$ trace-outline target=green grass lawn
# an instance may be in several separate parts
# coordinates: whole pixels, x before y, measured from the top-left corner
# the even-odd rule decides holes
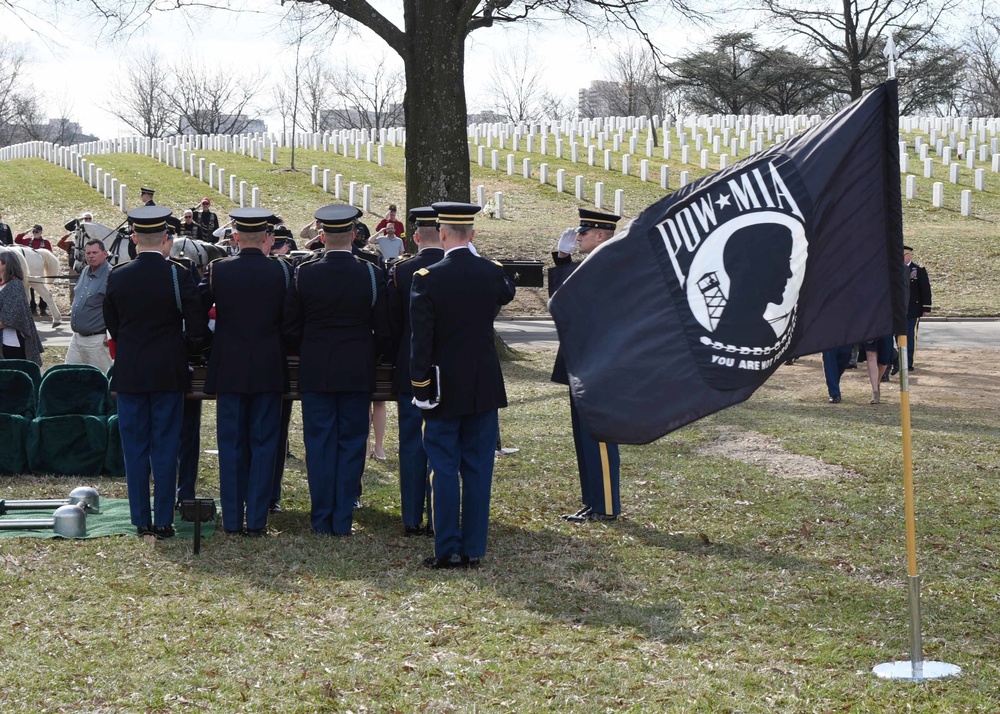
[[[959,664],[965,672],[956,680],[918,684],[877,680],[869,671],[877,663],[909,657],[899,418],[894,389],[885,388],[882,406],[868,406],[864,370],[844,376],[844,405],[828,406],[817,356],[783,369],[751,400],[647,446],[622,448],[623,518],[616,523],[575,526],[557,517],[578,507],[578,487],[565,389],[548,381],[552,352],[534,353],[504,366],[511,406],[500,414],[504,442],[521,450],[497,461],[488,554],[477,572],[435,572],[419,564],[433,549],[429,538],[403,538],[399,519],[394,409],[390,407],[388,462],[369,462],[353,538],[331,540],[310,535],[303,461],[289,461],[284,512],[273,517],[268,539],[212,537],[195,558],[189,541],[122,537],[77,542],[4,539],[0,553],[0,712],[427,712],[623,711],[638,712],[991,712],[1000,709],[996,517],[1000,440],[995,366],[982,367],[990,353],[971,354],[956,366],[953,352],[925,352],[913,386],[914,450],[925,657]],[[2,490],[8,497],[56,496],[81,479],[6,478]],[[199,493],[217,496],[216,456],[203,454]],[[214,448],[214,408],[205,404],[203,447]],[[120,479],[94,480],[105,497],[126,495]],[[302,459],[299,408],[293,414],[292,451]],[[719,447],[728,438],[747,439],[733,455]]]

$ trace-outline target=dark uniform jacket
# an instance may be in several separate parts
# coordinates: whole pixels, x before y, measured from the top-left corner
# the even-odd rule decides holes
[[[12,245],[14,242],[12,232],[8,224],[0,222],[0,245]]]
[[[209,340],[207,317],[195,284],[186,269],[155,252],[145,251],[138,254],[135,260],[116,266],[109,275],[104,306],[105,325],[116,344],[116,359],[110,389],[124,393],[136,393],[186,390],[189,382],[188,361],[189,348],[198,349]],[[189,345],[185,344],[185,329]]]
[[[213,234],[219,227],[218,215],[211,211],[193,210],[194,221],[201,228],[202,240],[213,243],[219,240]]]
[[[909,295],[907,317],[911,319],[921,317],[924,312],[930,312],[932,307],[931,287],[926,269],[911,261],[907,267],[908,271],[910,288]]]
[[[230,393],[249,394],[284,391],[287,385],[285,377],[286,365],[282,340],[282,316],[287,286],[291,283],[291,267],[269,258],[256,248],[244,248],[238,255],[211,262],[200,285],[206,313],[213,303],[216,307],[215,331],[205,384],[205,393]]]
[[[444,248],[424,248],[414,257],[397,261],[393,264],[389,282],[389,306],[394,338],[396,342],[394,380],[395,390],[401,394],[412,394],[409,359],[411,334],[409,309],[411,285],[414,272],[439,262],[444,256]]]
[[[285,333],[290,345],[298,347],[300,357],[299,368],[299,392],[374,392],[376,355],[388,354],[391,341],[384,279],[379,270],[345,251],[330,251],[298,266],[286,298],[284,311]]]
[[[580,264],[573,262],[570,256],[561,258],[557,252],[553,252],[554,267],[550,268],[548,272],[548,291],[550,299],[558,289]],[[550,379],[554,382],[569,385],[569,381],[560,345],[558,349],[552,374]]]
[[[511,302],[516,290],[498,263],[474,255],[466,248],[457,248],[431,267],[417,270],[412,279],[410,306],[411,338],[410,367],[414,397],[424,401],[433,400],[436,394],[434,368],[438,366],[440,375],[440,403],[436,408],[422,412],[425,418],[451,418],[493,410],[507,405],[503,378],[494,342],[493,322],[501,306]]]

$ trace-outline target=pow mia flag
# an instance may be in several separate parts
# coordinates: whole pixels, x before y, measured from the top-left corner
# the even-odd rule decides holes
[[[787,358],[901,332],[905,327],[904,285],[899,177],[896,82],[890,81],[809,131],[674,192],[641,213],[626,229],[592,253],[554,295],[549,306],[555,319],[575,401],[586,429],[598,440],[619,443],[646,443],[699,418],[747,399]]]

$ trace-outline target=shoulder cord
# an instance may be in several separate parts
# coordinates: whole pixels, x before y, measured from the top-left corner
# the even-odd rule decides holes
[[[183,314],[177,270],[177,266],[175,264],[171,264],[172,275],[175,300],[178,311]]]
[[[367,266],[370,274],[372,295],[371,308],[374,309],[377,301],[377,289],[375,272],[373,267],[370,262],[364,261]]]

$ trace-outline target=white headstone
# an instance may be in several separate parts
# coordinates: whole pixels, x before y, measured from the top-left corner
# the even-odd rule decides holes
[[[944,193],[943,182],[934,182],[932,186],[932,205],[936,207],[941,207],[943,204]]]
[[[907,199],[914,199],[916,196],[916,176],[911,174],[906,176],[905,185],[905,194]]]
[[[971,211],[972,195],[971,190],[966,189],[961,191],[961,215],[966,216],[971,215]]]
[[[604,186],[603,182],[597,181],[599,182],[595,182],[595,195],[594,204],[597,209],[600,210],[603,208],[603,202]]]

